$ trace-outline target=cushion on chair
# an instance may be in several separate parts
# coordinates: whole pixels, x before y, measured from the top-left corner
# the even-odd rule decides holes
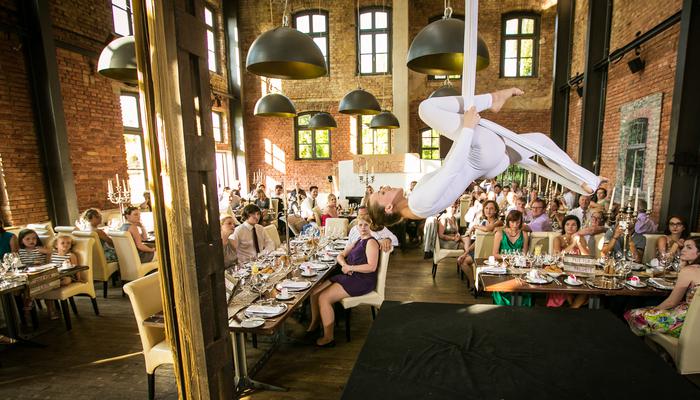
[[[342,306],[346,309],[355,307],[359,305],[369,305],[377,307],[381,306],[384,299],[375,290],[364,295],[352,297],[348,297],[341,300]]]
[[[646,241],[642,262],[647,263],[652,259],[656,257],[657,245],[658,239],[665,235],[659,234],[644,234]]]
[[[276,250],[281,245],[281,241],[275,225],[268,225],[264,227],[264,231],[269,238],[273,241]]]
[[[679,339],[665,334],[655,334],[649,336],[649,338],[664,348],[674,360],[677,360],[678,354],[679,343]]]
[[[174,363],[173,357],[169,341],[165,339],[154,346],[144,355],[146,360],[146,365],[147,373],[151,374],[157,367],[163,364],[170,364]]]

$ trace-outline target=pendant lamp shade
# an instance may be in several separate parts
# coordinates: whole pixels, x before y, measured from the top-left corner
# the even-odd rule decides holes
[[[431,23],[421,30],[414,39],[408,51],[407,64],[408,68],[420,73],[438,75],[461,74],[463,66],[464,36],[465,24],[462,20],[451,18],[445,18]],[[477,56],[476,71],[486,68],[489,64],[489,53],[486,45],[482,38],[478,36],[477,45]]]
[[[272,78],[287,79],[312,79],[326,75],[327,71],[324,57],[320,49],[310,36],[288,26],[280,26],[266,32],[257,37],[249,49],[246,60],[246,69],[253,74]]]
[[[100,74],[106,77],[127,83],[134,83],[138,81],[136,56],[135,47],[135,41],[133,36],[125,36],[116,39],[109,43],[102,51],[99,58],[97,69]]]
[[[428,98],[439,97],[459,96],[462,94],[456,90],[453,86],[448,85],[444,85],[434,91]]]
[[[373,115],[381,113],[381,108],[375,96],[364,90],[359,88],[346,94],[340,102],[339,107],[339,112],[344,114],[357,115]]]
[[[337,128],[337,124],[335,120],[332,115],[326,112],[319,112],[312,116],[309,121],[308,127],[314,129],[328,129]]]
[[[398,120],[394,114],[390,112],[385,110],[378,114],[373,117],[370,123],[370,128],[375,129],[399,129],[400,125]]]
[[[292,101],[287,97],[278,93],[271,93],[264,96],[257,101],[254,108],[254,115],[266,117],[275,117],[292,118],[296,116],[296,110]]]

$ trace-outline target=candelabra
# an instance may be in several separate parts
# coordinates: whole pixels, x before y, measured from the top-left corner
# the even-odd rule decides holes
[[[375,175],[370,175],[369,171],[366,168],[364,172],[359,175],[359,179],[360,183],[368,185],[374,183],[375,179]]]
[[[116,188],[112,183],[111,179],[108,180],[108,191],[107,196],[109,201],[114,204],[118,205],[122,222],[124,222],[124,213],[126,205],[130,203],[131,199],[131,192],[129,187],[126,182],[127,181],[122,180],[120,185],[118,174],[116,176]]]

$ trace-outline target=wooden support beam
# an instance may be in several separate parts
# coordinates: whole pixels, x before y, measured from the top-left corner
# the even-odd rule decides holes
[[[573,35],[575,0],[558,0],[557,7],[555,41],[554,64],[554,76],[552,88],[552,104],[550,137],[561,149],[566,149],[568,126],[569,98],[570,89],[567,83],[570,75]]]

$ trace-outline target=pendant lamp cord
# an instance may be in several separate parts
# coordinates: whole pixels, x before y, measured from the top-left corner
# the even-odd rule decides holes
[[[356,0],[357,18],[356,25],[357,23],[357,35],[358,47],[362,46],[361,45],[360,36],[360,9],[359,0]],[[359,69],[357,75],[356,73],[356,78],[358,89],[361,89],[360,82],[360,73]],[[358,67],[362,66],[361,65],[361,61],[358,57]]]
[[[272,0],[269,1],[270,11],[270,22],[273,27],[274,27],[273,10]]]
[[[288,4],[288,0],[285,0],[283,14],[282,22],[282,26],[289,26]]]
[[[453,11],[452,6],[451,8],[450,2],[449,0],[445,0],[444,3],[444,10],[443,19],[447,19],[451,18]]]

